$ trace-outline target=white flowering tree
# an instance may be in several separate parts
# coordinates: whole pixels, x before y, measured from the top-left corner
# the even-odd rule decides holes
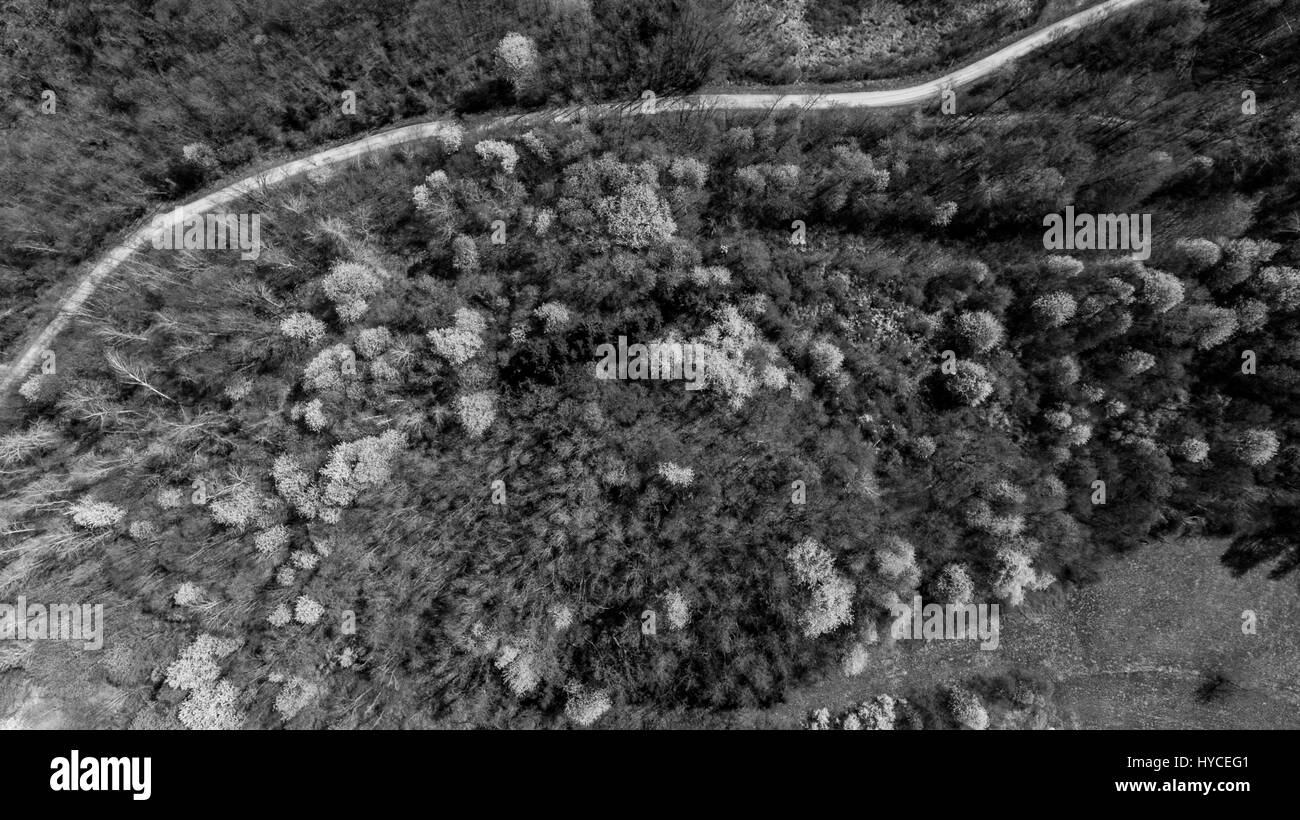
[[[951,687],[948,692],[948,705],[953,719],[963,727],[973,730],[983,730],[988,728],[990,720],[987,711],[978,695],[962,687]]]
[[[1244,431],[1237,435],[1232,444],[1234,456],[1244,464],[1254,467],[1262,466],[1272,460],[1278,451],[1280,444],[1277,434],[1271,430],[1259,428],[1252,428]]]
[[[1042,327],[1050,329],[1061,327],[1074,317],[1077,311],[1077,304],[1074,298],[1070,294],[1060,291],[1044,294],[1036,298],[1032,304],[1032,311],[1036,319]]]
[[[457,415],[462,425],[473,439],[482,437],[495,419],[496,415],[497,395],[490,391],[479,391],[460,396],[456,399],[456,409]]]
[[[479,352],[483,346],[483,334],[486,328],[486,321],[479,312],[466,308],[461,308],[456,311],[453,327],[428,331],[427,338],[435,354],[457,367],[465,364]]]
[[[478,142],[475,146],[475,152],[483,164],[491,168],[496,168],[506,174],[514,174],[519,158],[518,153],[514,146],[508,142],[497,140],[485,140]]]
[[[114,526],[122,521],[126,514],[125,510],[110,503],[96,501],[89,499],[83,499],[71,505],[70,514],[75,524],[81,527],[89,529],[102,529]]]
[[[959,314],[954,323],[955,333],[962,347],[968,352],[980,354],[987,353],[1001,344],[1005,337],[1005,329],[994,315],[986,311],[975,311]]]
[[[574,685],[569,687],[568,697],[565,708],[565,714],[571,720],[581,726],[591,726],[611,708],[612,703],[608,693],[604,690],[591,689]]]
[[[238,728],[243,719],[236,707],[238,691],[230,682],[219,679],[222,671],[218,661],[236,651],[242,643],[236,639],[218,637],[205,633],[197,637],[166,670],[166,685],[190,693],[180,707],[177,718],[188,728],[199,730],[228,730]]]
[[[317,601],[303,594],[294,601],[294,620],[303,625],[314,625],[319,622],[325,611],[324,607]]]
[[[313,345],[324,337],[326,330],[326,326],[323,322],[307,313],[295,312],[286,317],[279,325],[280,333],[290,339],[301,340]]]
[[[340,319],[347,323],[358,321],[368,308],[367,300],[382,288],[385,276],[382,272],[368,265],[350,261],[339,261],[334,264],[329,273],[322,281],[322,287],[327,297],[331,300]]]
[[[808,538],[796,545],[786,557],[797,584],[805,588],[812,596],[801,617],[801,622],[805,636],[811,638],[830,632],[841,626],[851,624],[853,620],[852,603],[857,588],[853,583],[835,572],[831,555],[818,541]]]
[[[510,32],[500,39],[494,52],[495,59],[503,76],[514,88],[517,93],[523,92],[536,81],[538,73],[538,49],[533,39],[516,32]]]
[[[1023,602],[1026,589],[1038,590],[1045,589],[1056,581],[1052,575],[1035,571],[1030,556],[1024,552],[1010,547],[1001,547],[995,555],[995,575],[992,582],[995,595],[1006,600],[1011,606],[1018,606]]]
[[[635,182],[628,185],[616,196],[602,198],[597,207],[598,213],[605,221],[610,237],[615,243],[636,249],[645,248],[667,240],[677,233],[677,226],[667,202],[660,196],[654,186],[643,182]]]
[[[695,473],[692,467],[680,466],[672,462],[660,462],[656,468],[656,473],[670,485],[677,487],[688,487],[694,482]]]

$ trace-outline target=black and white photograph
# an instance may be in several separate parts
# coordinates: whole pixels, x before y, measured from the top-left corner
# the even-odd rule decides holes
[[[911,791],[934,789],[938,765],[882,761],[938,755],[1018,761],[1028,782],[1073,771],[1050,800],[1176,791],[1225,812],[1249,797],[1285,796],[1283,732],[1300,728],[1300,0],[0,0],[0,725],[18,742],[1,752],[6,781],[61,799],[133,807],[179,795],[178,749],[207,784],[238,779],[246,752],[275,760],[350,748],[359,766],[378,765],[390,745],[468,757],[489,735],[493,755],[527,743],[530,759],[714,744],[792,758],[854,758],[863,784],[895,777]]]

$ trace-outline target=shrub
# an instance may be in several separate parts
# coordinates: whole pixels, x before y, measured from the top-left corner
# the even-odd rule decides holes
[[[480,391],[457,397],[456,403],[456,412],[461,423],[472,438],[481,438],[496,417],[496,406],[497,398],[496,394],[490,391]]]
[[[685,157],[679,157],[672,160],[668,169],[669,176],[675,181],[683,185],[695,188],[703,188],[706,182],[709,168],[706,164],[697,159]]]
[[[280,628],[289,624],[292,619],[292,611],[288,605],[281,603],[275,608],[268,617],[268,621],[273,627]]]
[[[234,686],[227,681],[218,681],[210,685],[193,690],[190,695],[182,704],[178,713],[179,720],[188,728],[195,730],[211,730],[228,731],[238,729],[242,723],[243,719],[236,707],[238,692]]]
[[[1157,270],[1143,270],[1139,275],[1141,286],[1139,298],[1145,304],[1149,306],[1157,313],[1165,313],[1183,301],[1184,295],[1184,285],[1176,276]]]
[[[229,399],[233,402],[239,401],[245,398],[251,393],[255,383],[251,379],[245,378],[237,378],[225,387],[222,392]]]
[[[557,302],[547,302],[536,308],[533,313],[542,320],[545,330],[549,333],[562,328],[568,324],[571,318],[568,309],[563,305]]]
[[[732,277],[729,269],[721,266],[695,266],[691,271],[689,278],[692,283],[700,287],[717,286],[725,287],[731,283]]]
[[[275,460],[272,470],[272,476],[278,492],[283,499],[290,504],[299,515],[308,519],[315,519],[319,513],[320,507],[319,490],[308,475],[290,455],[283,454]]]
[[[521,136],[520,140],[528,150],[534,154],[540,160],[547,163],[551,162],[552,158],[551,152],[542,138],[533,131],[528,131]]]
[[[555,212],[549,208],[539,208],[534,214],[532,227],[537,236],[543,236],[547,235],[555,219]]]
[[[209,144],[202,142],[194,142],[182,146],[182,157],[185,162],[189,163],[202,170],[207,171],[215,170],[220,164],[213,149]]]
[[[956,363],[955,373],[946,374],[943,382],[945,390],[954,401],[967,406],[978,406],[992,394],[993,388],[988,372],[982,365],[966,360],[961,360]]]
[[[565,631],[573,625],[575,618],[572,608],[566,604],[553,604],[548,607],[548,612],[552,619],[552,625],[555,630],[561,632]]]
[[[462,308],[456,311],[454,327],[428,331],[427,338],[434,350],[435,354],[448,360],[454,366],[463,365],[479,352],[483,345],[482,334],[487,324],[480,314],[470,309]]]
[[[302,594],[295,600],[294,609],[294,618],[298,623],[310,626],[316,624],[325,612],[324,607],[318,602]]]
[[[314,399],[304,404],[300,403],[293,405],[290,410],[290,417],[294,420],[302,420],[309,429],[315,432],[319,432],[325,429],[328,423],[323,411],[323,406],[320,399]]]
[[[1171,448],[1171,453],[1176,456],[1191,463],[1200,463],[1209,455],[1209,445],[1199,438],[1189,437],[1179,442]]]
[[[156,525],[147,520],[138,520],[132,522],[128,528],[128,533],[133,540],[144,542],[149,542],[157,540],[161,535]]]
[[[1194,272],[1202,271],[1217,265],[1222,257],[1222,250],[1215,242],[1202,238],[1181,238],[1175,242],[1175,248],[1189,268]]]
[[[691,617],[690,605],[684,595],[678,590],[674,589],[668,592],[665,598],[665,603],[667,618],[670,628],[675,629],[683,629],[689,624]]]
[[[811,361],[814,375],[824,379],[830,379],[839,373],[844,359],[844,353],[831,342],[824,340],[814,341],[809,350],[809,357]]]
[[[885,538],[883,546],[874,552],[876,565],[883,576],[887,579],[901,582],[901,586],[908,588],[915,586],[919,574],[915,558],[915,547],[908,541],[900,537],[891,535]]]
[[[1065,255],[1052,255],[1047,258],[1047,267],[1050,273],[1060,276],[1067,277],[1074,277],[1083,271],[1084,265],[1081,261],[1071,256]]]
[[[950,713],[955,721],[966,728],[974,730],[983,730],[989,727],[989,717],[985,708],[979,697],[974,693],[964,688],[958,687],[951,687],[947,694],[948,705]]]
[[[949,200],[935,204],[930,219],[930,224],[937,227],[944,227],[950,225],[953,219],[959,211],[959,206],[957,202]]]
[[[766,178],[759,166],[747,166],[736,170],[735,174],[737,182],[742,190],[756,196],[764,193],[766,188]]]
[[[330,272],[322,281],[322,287],[327,297],[331,300],[340,319],[348,323],[358,321],[368,308],[367,299],[382,288],[384,278],[381,272],[370,266],[356,262],[340,261],[335,263]]]
[[[1038,573],[1032,568],[1030,556],[1018,550],[1003,546],[995,555],[995,574],[993,580],[993,590],[995,595],[1008,601],[1010,605],[1017,606],[1023,602],[1026,588],[1040,590],[1050,586],[1055,580],[1051,575]]]
[[[231,527],[244,528],[262,513],[266,500],[256,489],[247,485],[237,485],[222,497],[212,502],[208,507],[211,515],[216,522]]]
[[[70,513],[75,524],[88,529],[100,529],[114,526],[126,516],[126,510],[106,502],[97,502],[86,498],[71,505]]]
[[[841,660],[841,670],[846,677],[853,677],[859,675],[867,669],[870,661],[870,653],[868,647],[860,641],[852,645]]]
[[[406,444],[405,434],[397,430],[389,430],[382,434],[339,444],[333,448],[329,459],[320,472],[322,486],[321,497],[322,503],[338,508],[347,507],[362,490],[380,486],[388,481],[391,473],[391,461]]]
[[[475,150],[478,156],[483,163],[490,166],[497,165],[505,174],[513,174],[518,162],[518,154],[514,146],[507,142],[496,140],[479,141],[475,146]]]
[[[50,400],[53,396],[54,386],[54,380],[46,378],[46,376],[38,373],[32,375],[21,384],[18,391],[21,397],[26,401],[34,404]]]
[[[1269,240],[1258,240],[1247,238],[1229,240],[1224,247],[1225,262],[1210,279],[1209,285],[1216,290],[1227,289],[1250,278],[1258,264],[1270,260],[1281,246]]]
[[[776,361],[777,353],[774,347],[762,341],[754,324],[742,316],[734,305],[725,305],[716,313],[716,321],[705,329],[704,334],[692,342],[701,346],[701,357],[697,365],[703,375],[705,386],[727,398],[732,409],[739,410],[760,385],[774,390],[789,384],[789,373],[778,372]],[[757,353],[767,360],[762,379],[758,376],[754,361]]]
[[[319,693],[319,687],[300,676],[291,676],[284,683],[274,702],[275,709],[285,721],[291,720],[317,697]]]
[[[528,641],[521,644],[508,641],[502,644],[495,664],[502,673],[508,687],[516,697],[523,697],[535,690],[541,682],[540,659],[535,648]]]
[[[315,569],[319,565],[320,557],[316,554],[306,550],[295,550],[290,556],[290,562],[297,568],[306,571],[310,571]]]
[[[392,344],[392,337],[390,331],[385,327],[380,326],[364,329],[358,334],[356,342],[356,349],[359,354],[368,359],[373,359],[381,355]]]
[[[434,144],[445,154],[453,154],[459,151],[462,146],[464,135],[464,129],[460,124],[453,122],[440,123],[434,137]]]
[[[1134,376],[1150,370],[1156,363],[1155,357],[1151,354],[1144,351],[1130,350],[1120,357],[1119,364],[1121,371],[1128,376]]]
[[[272,556],[290,543],[291,533],[285,525],[277,525],[257,534],[254,538],[254,546],[258,553],[264,556]]]
[[[1257,276],[1254,283],[1261,295],[1278,310],[1292,310],[1300,306],[1300,271],[1293,268],[1276,266],[1263,269]]]
[[[853,583],[835,573],[833,566],[833,559],[821,544],[814,539],[808,538],[799,543],[787,556],[796,582],[811,591],[811,602],[800,617],[805,637],[813,638],[832,631],[842,625],[851,624],[853,620],[852,603],[856,588]]]
[[[310,344],[314,344],[324,337],[326,330],[325,324],[309,314],[300,312],[290,314],[279,324],[280,332],[288,338],[305,341]]]
[[[1005,329],[994,315],[986,311],[976,311],[958,315],[954,324],[957,338],[966,352],[979,354],[986,353],[1000,345],[1005,337]]]
[[[1226,342],[1238,330],[1238,322],[1236,313],[1230,309],[1198,304],[1188,308],[1188,317],[1198,349],[1207,350]]]
[[[618,196],[602,198],[597,210],[605,222],[611,238],[615,243],[636,249],[644,248],[666,241],[676,233],[677,227],[669,206],[651,185],[644,183],[634,183],[625,187]]]
[[[463,274],[478,272],[480,264],[477,246],[473,238],[466,235],[458,235],[452,241],[452,265],[454,269]]]
[[[184,690],[200,689],[216,682],[220,675],[220,668],[216,661],[231,654],[239,648],[241,642],[232,638],[221,638],[204,632],[196,637],[192,643],[183,649],[178,659],[168,666],[165,680],[167,685],[173,688]]]
[[[569,693],[565,708],[565,714],[569,719],[582,726],[589,726],[593,724],[611,708],[611,700],[606,690],[591,690],[580,687],[573,687]]]
[[[203,603],[204,597],[202,590],[192,582],[186,582],[181,585],[173,596],[173,600],[176,605],[186,607],[196,606]]]
[[[693,468],[680,466],[671,462],[661,462],[656,466],[656,471],[669,485],[680,487],[690,486],[694,482],[695,474]]]
[[[1077,305],[1074,298],[1067,293],[1058,291],[1039,296],[1032,302],[1032,310],[1036,320],[1044,327],[1049,329],[1061,327],[1074,317],[1077,311]]]
[[[511,83],[517,92],[525,89],[536,80],[538,69],[538,52],[535,42],[530,38],[516,32],[510,32],[500,39],[494,53],[496,60],[504,78]]]
[[[1277,434],[1268,429],[1253,428],[1244,431],[1236,436],[1233,442],[1233,454],[1240,462],[1253,467],[1258,467],[1267,463],[1277,454],[1280,443]]]
[[[965,564],[955,563],[950,563],[943,568],[936,579],[933,586],[933,593],[936,598],[946,603],[965,604],[972,600],[974,592],[974,583]]]
[[[326,390],[341,387],[346,376],[355,376],[355,354],[347,344],[339,343],[320,351],[304,369],[304,382],[309,389],[318,390]]]

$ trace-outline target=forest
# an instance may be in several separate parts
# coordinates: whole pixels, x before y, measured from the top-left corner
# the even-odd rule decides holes
[[[455,126],[433,142],[251,197],[236,210],[262,215],[260,255],[147,248],[101,291],[57,347],[57,366],[26,379],[0,442],[0,589],[35,600],[104,602],[108,637],[98,654],[49,643],[0,647],[0,672],[57,684],[89,723],[145,728],[715,725],[732,709],[765,707],[826,670],[870,661],[870,634],[899,600],[996,601],[1012,608],[1048,587],[1090,583],[1105,558],[1190,532],[1232,537],[1225,564],[1295,582],[1300,330],[1300,121],[1289,4],[1176,1],[1144,4],[959,95],[959,110],[710,112],[633,119],[592,117],[517,131]],[[282,103],[202,89],[151,121],[130,107],[153,94],[113,83],[104,137],[148,125],[142,140],[101,146],[115,153],[200,136],[215,153],[146,172],[47,137],[28,146],[95,177],[63,203],[20,195],[27,241],[6,236],[7,270],[29,270],[31,286],[100,246],[112,227],[163,189],[175,197],[273,147],[331,138],[439,104],[471,109],[480,74],[448,53],[437,93],[404,76],[434,74],[421,58],[375,70],[372,81],[416,89],[406,111],[371,112],[350,123],[312,118],[321,91],[306,87],[294,130],[258,109]],[[849,715],[814,715],[812,725],[984,728],[986,701],[1028,705],[1050,694],[1049,683],[1015,676],[940,691],[885,694]],[[1044,251],[1043,219],[1070,206],[1081,213],[1150,215],[1150,259],[1112,251]],[[705,384],[597,378],[598,349],[620,339],[699,345]],[[579,79],[529,75],[578,98],[614,96],[646,86],[694,88],[718,75],[647,48],[580,94]],[[128,74],[152,42],[147,26],[198,7],[151,4],[93,53],[66,52],[65,72],[116,59]],[[421,40],[419,28],[357,12],[353,23]],[[626,33],[637,16],[618,4],[595,4],[599,20]],[[62,233],[74,199],[87,222],[69,245],[44,247]],[[380,59],[360,35],[336,41],[357,62]],[[282,8],[237,9],[273,32]],[[219,59],[229,43],[198,40],[192,60]],[[442,37],[466,15],[420,18]],[[274,48],[326,48],[289,30]],[[723,14],[701,3],[670,18]],[[556,41],[535,35],[539,56]]]
[[[464,0],[399,0],[362,4],[329,0],[3,0],[0,17],[0,189],[8,193],[0,205],[0,350],[11,349],[46,311],[73,268],[90,260],[96,250],[161,204],[185,199],[221,181],[310,148],[345,140],[380,127],[438,115],[465,115],[637,97],[647,87],[665,95],[711,83],[772,82],[767,65],[777,66],[782,81],[884,78],[953,66],[973,50],[1014,34],[1033,16],[1030,2],[998,0],[961,13],[962,39],[934,36],[935,21],[952,20],[963,2],[935,0],[910,9],[888,3],[884,20],[855,21],[851,5],[840,0],[761,2],[754,0],[672,0],[650,4],[614,0],[509,0],[485,5]],[[536,44],[537,65],[526,83],[516,83],[498,61],[493,49],[507,34],[519,32]],[[866,49],[855,43],[856,63],[845,66],[826,49],[842,30],[850,43],[865,30],[888,46]],[[806,19],[768,44],[772,24],[797,12]],[[748,58],[760,38],[766,44],[761,66]]]

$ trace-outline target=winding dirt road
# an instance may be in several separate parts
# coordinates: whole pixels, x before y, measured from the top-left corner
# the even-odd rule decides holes
[[[1147,0],[1107,0],[1037,31],[992,54],[934,80],[898,89],[832,93],[799,93],[783,94],[736,92],[562,108],[497,118],[479,126],[476,130],[527,126],[548,121],[567,121],[584,117],[633,116],[718,109],[765,110],[781,108],[830,109],[892,108],[936,101],[944,89],[956,89],[980,80],[1004,66],[1050,44],[1062,36],[1097,23]],[[188,216],[217,210],[259,190],[272,187],[290,179],[405,144],[429,140],[453,125],[453,120],[446,119],[410,125],[382,132],[256,173],[156,217],[167,230]],[[104,279],[109,276],[136,251],[148,245],[156,227],[152,219],[106,253],[59,303],[55,317],[10,365],[0,366],[0,399],[4,398],[34,367]]]

